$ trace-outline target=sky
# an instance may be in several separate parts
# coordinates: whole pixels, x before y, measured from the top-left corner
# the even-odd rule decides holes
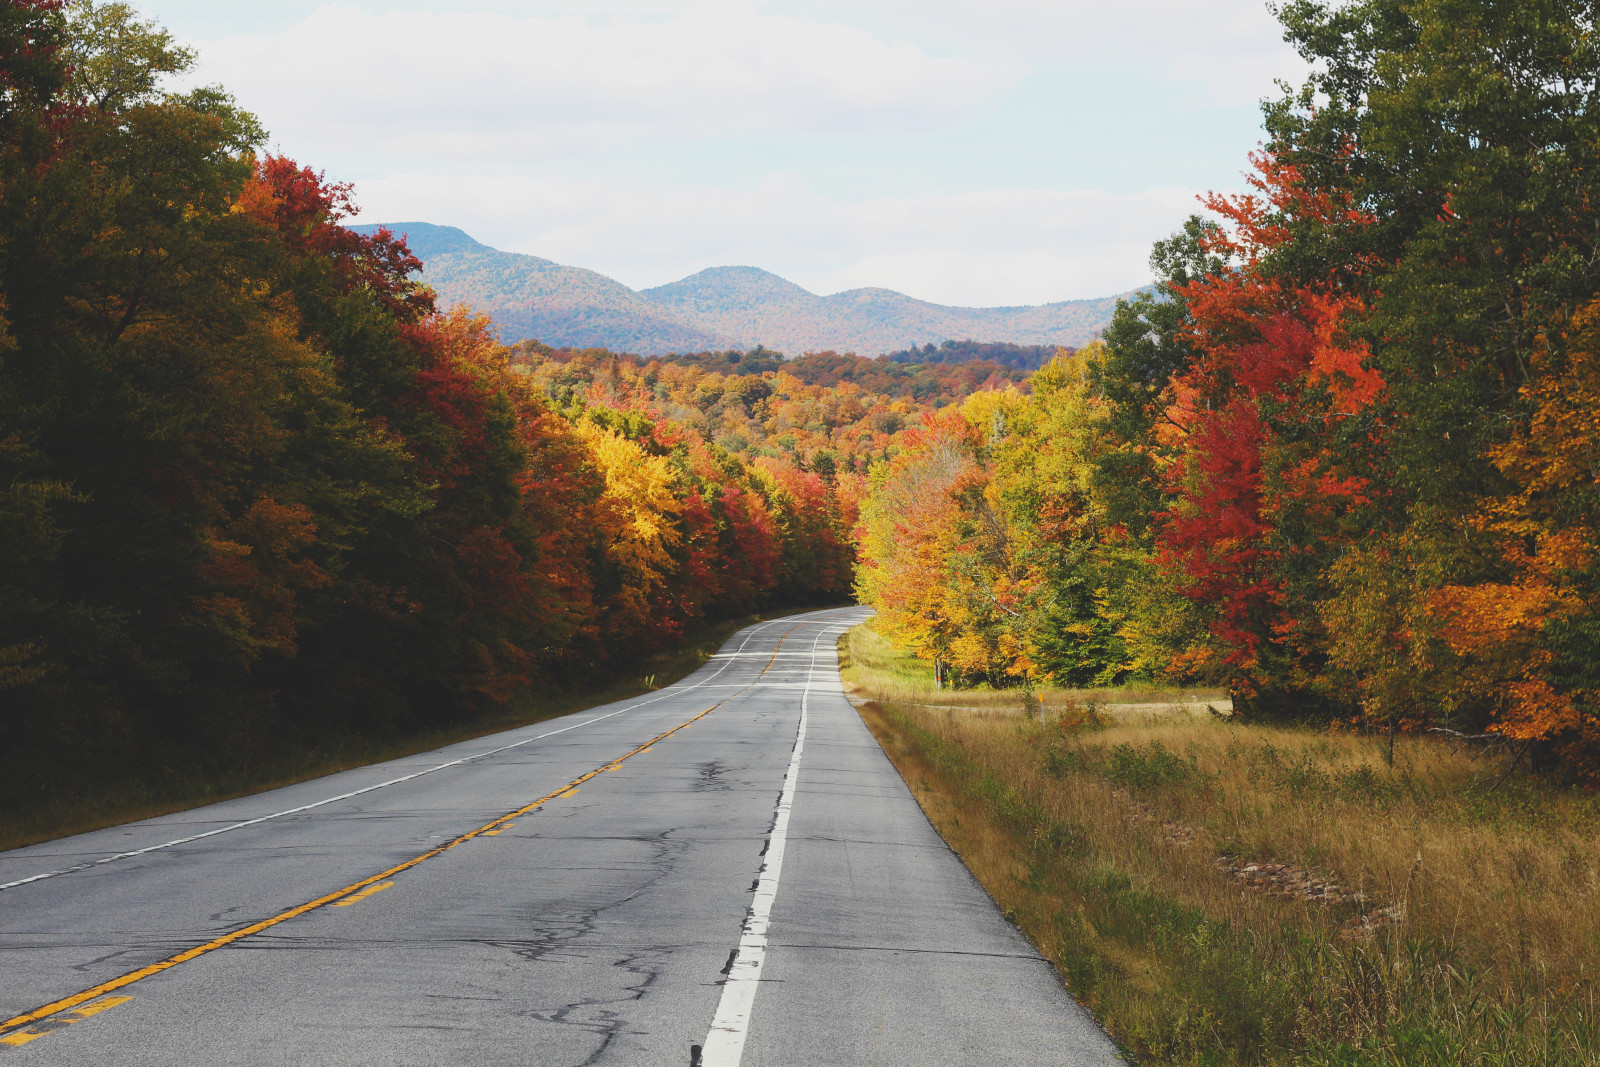
[[[200,52],[196,81],[224,86],[269,129],[269,149],[355,184],[361,222],[425,221],[460,227],[485,244],[597,270],[638,289],[663,284],[713,265],[759,265],[819,293],[876,285],[941,303],[980,307],[1108,296],[1147,283],[1149,247],[1198,210],[1197,193],[1240,189],[1248,154],[1262,140],[1260,102],[1306,74],[1262,0],[814,0],[780,3],[757,0],[273,0],[141,0],[139,10]]]

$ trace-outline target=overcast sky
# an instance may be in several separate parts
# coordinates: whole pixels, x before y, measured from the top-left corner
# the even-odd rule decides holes
[[[1239,188],[1247,154],[1261,139],[1259,101],[1304,73],[1262,0],[818,0],[811,2],[603,0],[356,0],[331,5],[310,0],[143,0],[138,7],[200,51],[202,80],[222,83],[265,122],[272,148],[355,184],[364,222],[418,219],[461,227],[485,243],[598,270],[640,289],[722,263],[763,266],[820,293],[875,284],[946,304],[1019,304],[1108,295],[1148,281],[1148,247],[1197,209],[1196,193]]]

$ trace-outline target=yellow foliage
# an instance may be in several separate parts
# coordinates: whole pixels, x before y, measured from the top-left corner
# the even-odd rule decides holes
[[[681,508],[673,493],[674,473],[666,458],[649,455],[636,443],[590,423],[580,423],[577,433],[586,445],[592,461],[604,478],[603,504],[613,523],[604,531],[607,553],[635,575],[637,585],[645,589],[659,584],[672,559],[667,551],[678,543],[679,534],[673,521]]]

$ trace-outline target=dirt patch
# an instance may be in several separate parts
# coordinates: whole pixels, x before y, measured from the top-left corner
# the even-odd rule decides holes
[[[1247,889],[1264,894],[1295,898],[1322,905],[1356,904],[1364,910],[1340,924],[1339,937],[1349,939],[1369,939],[1383,928],[1401,923],[1404,918],[1404,905],[1393,904],[1367,909],[1369,902],[1363,893],[1351,890],[1309,868],[1285,863],[1262,863],[1228,854],[1216,856],[1215,864],[1221,873],[1234,879]],[[1198,830],[1180,822],[1161,818],[1153,807],[1135,799],[1123,789],[1113,793],[1126,807],[1131,821],[1159,822],[1168,840],[1182,848],[1194,844]]]

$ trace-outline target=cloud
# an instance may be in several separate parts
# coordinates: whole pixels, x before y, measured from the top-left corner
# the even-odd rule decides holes
[[[201,44],[201,80],[220,81],[265,121],[277,149],[357,183],[366,221],[417,219],[460,225],[488,243],[602,271],[637,287],[659,284],[714,264],[745,263],[772,269],[819,292],[876,284],[947,304],[1014,304],[1106,295],[1146,282],[1148,247],[1196,209],[1190,189],[1232,184],[1258,134],[1250,103],[1303,72],[1263,4],[1244,0],[764,0],[349,0],[339,5],[283,0],[275,12],[210,23],[225,37]]]
[[[813,277],[816,285],[832,288],[880,285],[940,303],[985,306],[1026,304],[1111,295],[1149,282],[1148,257],[1154,240],[1167,236],[1198,208],[1192,189],[1158,189],[1129,194],[1111,194],[1093,191],[1001,190],[960,196],[878,201],[857,206],[853,220],[865,252],[847,265]]]
[[[425,156],[488,160],[545,159],[625,145],[640,137],[692,139],[734,135],[902,129],[947,121],[1020,77],[1020,69],[995,59],[935,55],[840,22],[820,22],[732,7],[696,7],[667,19],[524,16],[492,12],[372,11],[345,6],[320,8],[299,23],[273,33],[234,37],[203,46],[201,78],[221,81],[299,153]]]
[[[485,243],[600,271],[638,288],[665,283],[706,267],[727,264],[761,265],[820,293],[877,285],[935,302],[979,306],[1026,304],[1109,295],[1146,283],[1150,243],[1171,233],[1197,207],[1192,190],[1164,189],[1124,194],[1078,191],[1003,190],[960,195],[873,199],[853,204],[817,194],[792,177],[775,177],[750,190],[623,181],[604,182],[485,174],[466,178],[410,173],[367,182],[359,190],[365,222],[415,218],[460,226]]]
[[[1299,83],[1308,69],[1282,37],[1282,28],[1262,0],[1008,0],[988,0],[978,5],[966,0],[849,0],[850,8],[874,10],[904,32],[918,26],[917,37],[937,36],[970,55],[1008,55],[1018,62],[1088,64],[1121,70],[1125,77],[1190,83],[1203,89],[1198,95],[1213,104],[1251,103],[1273,93],[1274,78]]]

